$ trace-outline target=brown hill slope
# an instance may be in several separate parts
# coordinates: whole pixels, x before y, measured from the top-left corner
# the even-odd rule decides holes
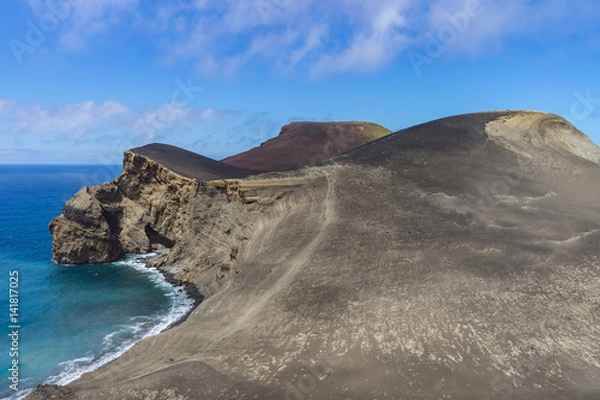
[[[466,115],[442,119],[401,131],[336,159],[334,163],[297,171],[208,183],[190,202],[190,229],[163,262],[162,270],[206,289],[210,296],[179,326],[137,344],[121,358],[63,388],[41,388],[29,398],[108,399],[170,398],[187,399],[377,399],[596,399],[600,397],[600,259],[599,149],[571,125],[555,115],[527,112],[497,112]]]
[[[83,264],[112,262],[127,253],[138,253],[173,246],[182,238],[182,229],[188,217],[190,197],[195,194],[195,180],[199,182],[218,179],[241,178],[255,173],[297,167],[341,154],[390,132],[376,124],[362,123],[296,123],[282,128],[282,134],[259,147],[231,158],[230,162],[241,166],[229,165],[171,145],[155,143],[126,151],[123,172],[117,179],[104,185],[80,190],[63,208],[63,213],[52,221],[49,226],[53,239],[53,257],[56,262],[64,264]]]
[[[279,135],[261,144],[260,146],[239,154],[226,158],[222,162],[241,168],[253,169],[264,172],[288,170],[306,165],[310,165],[350,151],[370,142],[390,134],[389,130],[377,124],[360,122],[337,122],[333,123],[301,122],[295,122],[283,127]]]
[[[237,178],[249,175],[254,172],[249,170],[232,166],[174,146],[157,143],[153,143],[145,146],[132,149],[130,151],[152,160],[170,170],[178,174],[188,178],[200,180],[205,180],[229,178]]]

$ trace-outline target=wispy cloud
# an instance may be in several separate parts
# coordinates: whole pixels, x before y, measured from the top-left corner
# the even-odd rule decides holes
[[[197,71],[207,75],[231,76],[250,66],[256,66],[280,73],[320,77],[343,72],[370,72],[385,68],[404,53],[421,45],[450,23],[456,22],[455,15],[474,5],[483,11],[468,21],[468,32],[453,42],[449,52],[479,55],[502,48],[505,42],[517,38],[547,38],[557,34],[569,34],[586,26],[593,27],[600,15],[596,0],[580,0],[575,2],[564,0],[371,0],[306,0],[302,1],[284,0],[172,0],[168,2],[129,0],[73,1],[72,15],[61,23],[58,34],[61,48],[68,50],[85,50],[96,37],[114,34],[119,28],[147,36],[157,47],[162,61],[169,64],[192,63]],[[30,7],[39,15],[48,12],[45,0],[29,0]]]
[[[265,62],[278,72],[289,73],[301,69],[313,76],[320,76],[342,71],[365,71],[376,70],[388,64],[406,47],[404,11],[412,6],[410,1],[383,0],[370,2],[351,0],[333,0],[326,2],[311,0],[300,2],[284,0],[263,0],[243,2],[230,0],[219,3],[203,2],[195,16],[191,16],[190,31],[169,38],[164,59],[168,62],[193,61],[199,71],[209,74],[217,72],[231,74],[253,62]]]
[[[57,15],[62,22],[60,28],[59,44],[61,48],[68,50],[86,50],[91,39],[107,33],[110,29],[130,21],[140,5],[139,0],[99,0],[77,1],[68,0],[62,1],[28,0],[30,6],[38,17]]]
[[[88,133],[114,128],[127,119],[132,111],[118,101],[108,101],[100,104],[92,101],[85,101],[80,103],[64,105],[54,109],[46,109],[40,106],[26,107],[19,107],[16,111],[14,119],[11,125],[11,131],[18,133],[34,133],[38,134],[51,133],[62,133],[74,138],[80,137]]]
[[[172,131],[186,132],[191,130],[196,126],[208,120],[212,120],[228,114],[228,111],[218,111],[212,108],[199,108],[183,107],[175,103],[167,103],[157,107],[153,107],[148,109],[138,116],[133,124],[133,133],[137,138],[147,140],[155,140],[161,132],[174,132]]]
[[[111,133],[126,134],[138,140],[153,140],[160,132],[189,131],[204,120],[214,119],[220,116],[228,114],[228,111],[219,111],[212,108],[198,108],[184,107],[175,103],[167,103],[157,107],[141,108],[133,108],[114,100],[99,103],[92,101],[87,101],[63,105],[57,108],[45,108],[39,105],[28,107],[22,106],[13,100],[0,99],[0,111],[5,110],[11,112],[7,118],[9,130],[14,133],[23,134],[58,134],[70,139],[82,139],[86,137]]]
[[[354,9],[357,16],[361,15],[365,17],[362,23],[355,23],[353,31],[346,44],[340,50],[327,53],[319,56],[311,68],[311,76],[327,75],[332,73],[357,70],[362,71],[370,71],[379,69],[394,60],[397,55],[406,49],[410,42],[408,36],[407,24],[405,14],[410,5],[408,1],[383,1],[379,2],[367,3],[348,2]]]
[[[585,30],[586,26],[595,30],[600,11],[595,0],[582,0],[575,3],[565,0],[437,0],[431,2],[427,12],[421,17],[428,28],[417,31],[416,39],[423,43],[432,35],[437,34],[445,25],[457,26],[464,23],[468,32],[460,36],[448,50],[457,53],[462,52],[478,55],[501,49],[507,41],[519,39],[540,39],[551,44],[555,37]],[[459,15],[471,9],[477,10],[476,16],[472,16],[466,21],[461,20]]]
[[[11,100],[0,98],[0,112],[2,112],[6,110],[8,110],[16,106],[16,102]]]
[[[0,139],[5,147],[0,154],[4,161],[8,156],[15,158],[26,150],[48,151],[57,147],[80,157],[83,151],[94,153],[115,153],[111,163],[118,163],[121,151],[156,141],[177,145],[212,157],[221,158],[247,149],[276,134],[282,123],[265,113],[256,113],[208,108],[196,108],[178,103],[166,103],[160,106],[143,108],[135,108],[113,100],[100,103],[89,101],[63,105],[56,108],[49,108],[38,105],[25,106],[8,99],[0,99]],[[103,159],[99,159],[85,161],[104,163]]]

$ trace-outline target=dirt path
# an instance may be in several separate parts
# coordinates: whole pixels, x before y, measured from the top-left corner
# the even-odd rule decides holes
[[[335,209],[336,181],[336,170],[323,172],[327,181],[327,190],[323,205],[322,216],[322,223],[319,228],[317,233],[313,238],[308,245],[303,248],[295,257],[289,260],[287,268],[283,273],[262,295],[258,300],[253,302],[247,306],[245,311],[231,323],[223,327],[203,350],[208,350],[218,343],[242,329],[252,322],[270,300],[284,288],[288,286],[294,277],[310,260],[313,254],[321,242],[328,229],[328,227],[336,217]]]

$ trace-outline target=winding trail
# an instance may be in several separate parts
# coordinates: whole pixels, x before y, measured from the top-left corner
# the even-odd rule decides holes
[[[211,335],[211,339],[203,346],[197,349],[193,356],[189,354],[183,361],[157,368],[153,367],[142,368],[140,372],[126,379],[119,382],[121,385],[135,382],[162,371],[167,371],[188,364],[197,362],[205,363],[204,354],[226,339],[248,326],[274,297],[292,282],[294,278],[310,260],[326,233],[329,226],[336,217],[335,209],[336,181],[337,172],[323,171],[323,175],[327,181],[327,188],[321,213],[321,223],[313,239],[293,257],[284,264],[285,269],[279,277],[261,293],[260,297],[255,301],[243,303],[240,309],[240,313],[229,323],[222,326]],[[146,343],[154,343],[161,335],[146,339]],[[256,292],[261,288],[255,287]],[[109,379],[116,379],[113,375]],[[233,295],[230,291],[229,296]]]
[[[257,315],[274,296],[280,292],[283,288],[287,287],[294,277],[310,260],[313,254],[321,242],[329,226],[336,219],[335,206],[335,198],[336,172],[324,171],[324,175],[327,181],[327,190],[324,201],[322,213],[322,223],[313,239],[292,259],[287,263],[288,267],[283,273],[262,295],[258,300],[253,302],[247,306],[245,312],[237,318],[231,323],[223,327],[215,336],[201,351],[210,350],[214,345],[218,343],[244,328],[250,322],[254,320]]]

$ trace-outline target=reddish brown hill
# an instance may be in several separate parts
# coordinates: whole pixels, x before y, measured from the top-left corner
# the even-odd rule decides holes
[[[343,154],[391,133],[388,129],[374,123],[356,122],[320,123],[314,122],[295,122],[283,127],[279,135],[248,151],[226,158],[221,162],[240,168],[250,169],[262,172],[287,170],[321,161]]]

